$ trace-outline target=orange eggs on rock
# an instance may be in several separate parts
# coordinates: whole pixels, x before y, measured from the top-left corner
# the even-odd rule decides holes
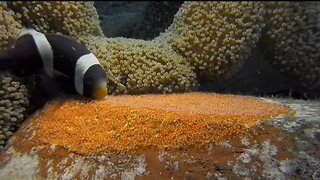
[[[40,142],[57,144],[74,152],[88,154],[94,154],[106,151],[130,151],[143,148],[154,147],[158,149],[169,148],[186,148],[196,145],[206,145],[212,142],[217,142],[248,133],[250,129],[256,122],[265,120],[278,115],[287,113],[288,109],[284,106],[268,103],[254,98],[235,96],[230,96],[214,94],[189,93],[187,94],[163,95],[126,96],[118,97],[108,97],[102,101],[85,102],[73,101],[62,102],[57,101],[50,104],[43,110],[39,119],[37,136]]]
[[[98,178],[133,178],[141,176],[148,178],[160,177],[165,179],[172,178],[190,178],[201,179],[209,177],[226,177],[230,178],[249,177],[253,179],[260,177],[264,178],[301,177],[294,169],[309,167],[307,174],[312,176],[318,165],[314,164],[318,145],[311,144],[316,141],[319,126],[317,122],[319,103],[303,101],[274,99],[270,100],[245,96],[223,95],[211,93],[185,93],[187,94],[124,96],[108,96],[99,101],[55,100],[47,104],[42,110],[35,114],[22,124],[21,128],[13,135],[7,148],[2,151],[0,161],[0,177],[31,178],[46,178],[57,179],[65,177],[83,179]]]

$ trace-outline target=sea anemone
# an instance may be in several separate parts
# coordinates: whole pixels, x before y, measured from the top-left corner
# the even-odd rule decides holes
[[[26,114],[26,109],[29,105],[29,96],[28,91],[25,85],[18,81],[14,79],[14,76],[8,73],[0,73],[0,150],[6,145],[6,143],[11,136],[17,129],[20,126],[24,119]]]
[[[263,33],[262,40],[264,51],[272,65],[278,69],[290,78],[310,89],[313,89],[320,86],[320,50],[319,52],[320,44],[320,26],[319,22],[320,6],[320,2],[266,2],[267,15],[266,16],[266,26]]]
[[[161,40],[165,39],[179,55],[183,56],[194,67],[199,79],[206,80],[215,79],[222,76],[228,77],[241,67],[242,63],[246,60],[255,46],[259,39],[261,30],[264,26],[264,19],[265,13],[264,4],[260,2],[185,2],[180,8],[174,18],[173,22],[165,32],[160,35],[157,39]]]

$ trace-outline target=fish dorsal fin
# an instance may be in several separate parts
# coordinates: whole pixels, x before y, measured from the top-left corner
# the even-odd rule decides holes
[[[48,76],[53,77],[54,64],[53,59],[53,51],[51,46],[46,37],[43,33],[37,32],[36,30],[32,29],[25,29],[20,32],[19,37],[23,36],[28,34],[32,36],[37,48],[40,55],[43,63],[43,67],[45,71]]]

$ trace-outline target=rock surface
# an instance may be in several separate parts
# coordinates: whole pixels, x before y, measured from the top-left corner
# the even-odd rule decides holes
[[[101,154],[84,155],[73,153],[62,147],[52,144],[45,144],[39,145],[35,138],[37,132],[34,128],[37,120],[26,121],[12,139],[11,144],[1,155],[0,166],[0,176],[9,179],[103,179],[107,177],[113,179],[134,179],[138,177],[149,179],[156,177],[167,179],[171,178],[186,179],[237,179],[241,178],[248,179],[320,179],[320,173],[320,105],[320,101],[308,101],[288,99],[262,98],[266,101],[275,102],[288,106],[296,113],[286,115],[256,124],[253,128],[253,133],[247,136],[230,138],[218,143],[209,143],[206,147],[201,149],[193,147],[170,150],[159,150],[152,148],[130,152],[108,152]]]

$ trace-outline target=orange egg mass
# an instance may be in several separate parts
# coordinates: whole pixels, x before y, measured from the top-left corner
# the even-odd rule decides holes
[[[158,95],[122,96],[108,96],[102,100],[98,101],[81,101],[77,100],[57,101],[53,101],[46,106],[39,116],[32,118],[38,118],[40,122],[37,132],[37,136],[41,142],[58,145],[66,148],[74,152],[88,154],[96,154],[108,151],[133,151],[139,149],[154,147],[160,149],[167,148],[171,149],[180,148],[186,148],[192,146],[201,146],[225,140],[232,137],[245,135],[259,121],[263,121],[286,113],[290,110],[285,106],[267,102],[257,98],[241,96],[227,95],[223,95],[212,93],[187,93],[183,94]]]

